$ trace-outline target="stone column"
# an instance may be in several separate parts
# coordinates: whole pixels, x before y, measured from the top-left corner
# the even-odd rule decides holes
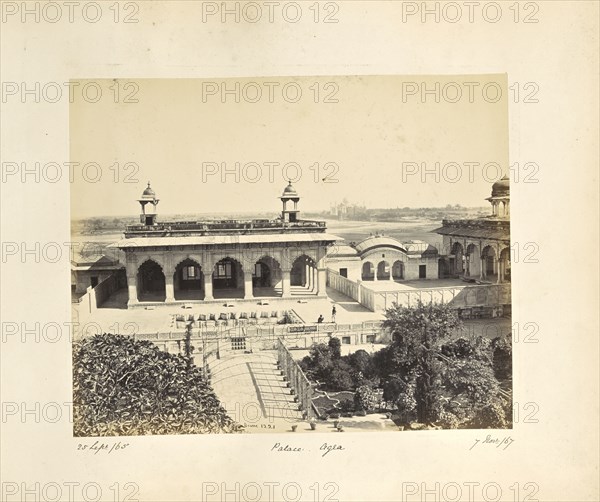
[[[325,296],[326,294],[326,269],[324,268],[319,268],[317,274],[317,295],[320,296]]]
[[[137,281],[138,277],[137,262],[134,257],[131,253],[127,253],[126,260],[126,270],[128,293],[128,302],[127,304],[128,308],[139,303],[138,296],[138,288]]]
[[[497,258],[497,283],[499,284],[504,281],[502,279],[504,271],[504,261],[499,258]]]
[[[253,287],[252,274],[252,270],[253,264],[243,268],[244,284],[244,299],[253,299]]]
[[[203,274],[204,288],[205,296],[204,300],[214,300],[213,294],[212,275],[212,270],[211,272],[207,272]]]
[[[170,303],[175,301],[174,294],[173,273],[172,275],[170,272],[166,272],[168,273],[165,273],[165,289],[166,297],[165,301],[166,303]]]
[[[127,306],[129,307],[138,303],[137,288],[137,274],[127,274],[128,294],[128,301]]]
[[[290,297],[291,295],[290,276],[291,270],[287,269],[286,270],[282,270],[282,297]]]
[[[304,268],[305,286],[306,287],[310,290],[312,287],[312,283],[311,274],[312,276],[311,268],[310,264],[306,263]]]
[[[487,258],[486,258],[482,255],[480,255],[480,279],[485,279],[487,274],[486,275],[487,263]]]

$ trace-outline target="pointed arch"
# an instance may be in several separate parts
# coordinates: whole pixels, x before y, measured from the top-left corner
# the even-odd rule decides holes
[[[148,258],[137,268],[138,299],[141,301],[165,301],[166,295],[165,285],[166,283],[163,268],[156,260]]]

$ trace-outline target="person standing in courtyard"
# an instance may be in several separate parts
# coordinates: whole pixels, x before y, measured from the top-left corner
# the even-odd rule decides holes
[[[331,314],[332,318],[332,322],[335,323],[336,321],[336,314],[337,312],[336,307],[337,306],[333,305]]]

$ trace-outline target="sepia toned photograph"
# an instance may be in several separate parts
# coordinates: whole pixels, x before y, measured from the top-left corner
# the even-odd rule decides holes
[[[84,167],[71,188],[73,253],[71,275],[73,316],[79,327],[73,346],[74,436],[280,432],[393,432],[429,429],[512,428],[510,173],[507,161],[507,116],[505,75],[447,77],[359,77],[278,79],[104,82],[105,89],[128,88],[131,97],[121,103],[78,100],[70,106],[71,162]]]
[[[596,502],[600,500],[598,402],[600,360],[598,180],[600,3],[596,0],[424,1],[354,0],[267,1],[241,0],[124,0],[120,1],[0,0],[0,501],[5,502],[480,502]]]

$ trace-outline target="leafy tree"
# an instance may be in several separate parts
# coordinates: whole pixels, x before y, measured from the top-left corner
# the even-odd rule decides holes
[[[383,324],[395,334],[394,343],[374,356],[374,360],[383,381],[384,399],[396,403],[401,414],[408,420],[413,418],[422,423],[440,423],[445,427],[454,428],[461,426],[505,426],[509,421],[499,384],[494,371],[494,361],[495,351],[507,350],[498,342],[494,344],[484,337],[453,339],[454,334],[461,324],[455,312],[446,305],[423,304],[419,303],[415,308],[408,308],[396,305],[386,311],[386,319]]]
[[[353,389],[354,383],[351,372],[352,369],[350,365],[341,359],[333,360],[333,362],[328,372],[324,376],[325,385],[329,390],[338,391]]]
[[[231,419],[204,378],[200,369],[189,365],[186,357],[166,353],[148,341],[137,341],[127,336],[104,334],[86,338],[75,343],[73,347],[73,394],[74,436],[104,436],[160,434],[187,434],[229,432],[240,432],[243,428]]]
[[[348,361],[355,371],[362,373],[365,378],[371,378],[376,375],[375,368],[373,362],[373,357],[366,351],[361,349],[353,353],[348,356]]]
[[[188,322],[186,329],[184,343],[184,355],[186,359],[188,368],[191,368],[193,364],[193,357],[192,355],[194,351],[195,347],[191,343],[191,339],[193,330],[192,323]]]
[[[492,340],[494,373],[499,380],[506,380],[512,378],[512,351],[511,334],[505,336],[496,338]]]
[[[331,352],[331,355],[332,359],[339,359],[341,356],[341,343],[340,339],[336,337],[331,337],[328,342],[328,346]]]
[[[310,379],[320,381],[325,380],[333,364],[330,348],[325,344],[314,344],[311,348],[308,356],[304,357],[300,363],[301,368],[302,368]]]
[[[384,327],[388,328],[395,334],[394,351],[391,358],[392,366],[396,366],[400,371],[400,376],[404,376],[415,383],[414,397],[416,402],[417,418],[419,422],[428,423],[435,422],[439,417],[442,407],[442,375],[445,363],[439,356],[442,343],[450,338],[455,331],[461,324],[456,313],[445,304],[432,304],[426,305],[420,302],[413,308],[407,308],[395,304],[385,312],[386,318],[384,322]]]

